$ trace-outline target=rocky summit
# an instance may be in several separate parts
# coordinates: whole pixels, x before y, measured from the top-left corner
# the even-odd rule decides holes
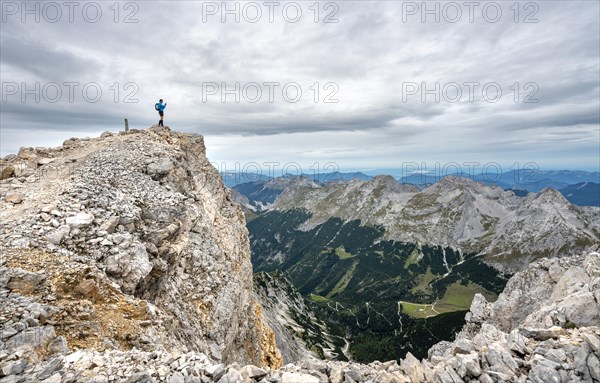
[[[250,363],[263,367],[280,367],[281,358],[274,341],[274,334],[262,319],[262,308],[254,294],[247,232],[243,215],[238,206],[234,204],[218,173],[206,159],[203,138],[199,135],[170,132],[167,128],[156,128],[120,134],[105,133],[98,139],[70,139],[57,149],[22,148],[18,154],[4,159],[5,178],[2,182],[0,209],[0,240],[2,244],[0,324],[3,349],[16,351],[20,360],[41,360],[57,352],[79,349],[93,349],[101,352],[136,349],[146,351],[203,352],[210,361]],[[15,370],[7,360],[0,374],[11,375]]]
[[[311,332],[293,344],[281,344],[301,334],[312,317],[292,318],[286,315],[286,307],[299,307],[306,311],[300,297],[282,292],[274,278],[262,274],[253,283],[248,236],[242,211],[206,157],[203,137],[155,126],[147,130],[104,134],[96,139],[69,139],[59,148],[25,148],[1,161],[0,200],[0,382],[36,382],[303,383],[529,382],[536,383],[600,382],[600,254],[594,252],[564,257],[542,258],[512,276],[496,302],[487,302],[483,295],[476,295],[466,316],[466,324],[453,342],[440,342],[429,350],[428,357],[418,361],[410,352],[405,359],[364,364],[320,360],[304,348],[310,343],[328,344],[326,336],[319,340],[319,323],[312,323]]]

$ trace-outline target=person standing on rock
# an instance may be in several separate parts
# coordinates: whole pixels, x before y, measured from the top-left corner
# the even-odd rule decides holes
[[[160,126],[164,126],[163,122],[164,114],[164,109],[165,109],[167,105],[166,101],[165,103],[163,103],[163,99],[160,99],[158,103],[155,104],[155,108],[158,112],[160,117],[158,124]]]

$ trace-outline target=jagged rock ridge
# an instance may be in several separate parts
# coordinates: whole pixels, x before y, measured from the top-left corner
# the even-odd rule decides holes
[[[126,350],[130,349],[202,352],[215,361],[247,363],[276,367],[282,364],[273,333],[262,319],[262,309],[253,293],[248,238],[242,213],[224,186],[218,173],[206,159],[203,139],[200,135],[172,132],[167,128],[154,127],[145,131],[133,131],[129,134],[103,134],[101,138],[84,140],[69,139],[58,149],[23,148],[18,155],[7,158],[11,167],[22,171],[3,180],[0,207],[0,239],[2,246],[0,297],[1,349],[27,345],[27,331],[46,334],[27,350],[46,355],[48,343],[58,342],[61,348],[84,348]],[[20,202],[8,197],[18,193]]]

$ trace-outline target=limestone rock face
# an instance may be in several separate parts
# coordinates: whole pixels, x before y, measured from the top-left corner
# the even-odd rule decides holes
[[[38,160],[42,153],[30,148],[21,150],[18,158],[44,165],[24,180],[19,191],[24,201],[18,205],[10,198],[0,201],[0,242],[3,249],[0,278],[0,332],[22,334],[28,326],[35,329],[45,324],[65,339],[68,347],[127,350],[133,347],[144,350],[164,349],[204,353],[210,360],[277,367],[282,363],[271,329],[262,318],[262,309],[254,296],[247,230],[241,209],[234,204],[217,171],[206,158],[203,136],[172,132],[167,128],[154,127],[144,131],[133,131],[128,134],[105,134],[99,139],[69,139],[59,149],[44,149],[42,156],[53,160]],[[10,343],[18,334],[1,340],[0,350],[11,348]],[[30,310],[39,306],[44,320]],[[14,314],[19,306],[24,310],[19,315]],[[28,321],[37,326],[18,325]]]
[[[600,280],[600,255],[591,252],[588,256],[579,256],[555,259],[545,259],[535,263],[522,272],[516,274],[508,283],[504,291],[488,310],[486,321],[507,332],[518,325],[535,328],[557,326],[564,327],[567,323],[574,326],[600,326],[600,303],[596,297]],[[474,304],[479,300],[475,297]],[[473,304],[470,311],[473,312]]]
[[[466,317],[466,324],[453,342],[440,342],[431,348],[427,360],[419,361],[409,354],[401,363],[401,369],[412,382],[597,382],[598,361],[600,344],[600,307],[596,298],[597,288],[595,284],[600,275],[600,253],[592,253],[570,257],[542,259],[513,276],[496,302],[488,302],[479,294],[473,299],[470,310]]]

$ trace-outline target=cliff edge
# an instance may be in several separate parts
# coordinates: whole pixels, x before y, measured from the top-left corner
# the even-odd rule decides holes
[[[2,183],[0,189],[0,350],[23,349],[22,355],[37,360],[79,349],[110,350],[167,350],[180,353],[201,352],[214,362],[253,364],[266,367],[279,367],[282,362],[273,333],[262,317],[262,308],[254,296],[247,230],[241,209],[234,204],[217,171],[206,158],[203,137],[196,134],[178,133],[156,126],[149,129],[118,134],[107,132],[97,139],[68,139],[60,148],[22,148],[19,153],[2,159]]]

